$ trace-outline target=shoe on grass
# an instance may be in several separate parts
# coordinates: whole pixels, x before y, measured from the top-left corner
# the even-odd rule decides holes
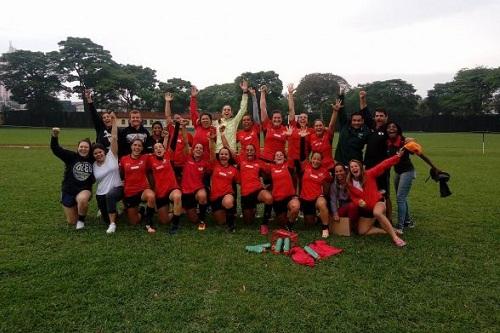
[[[145,229],[146,229],[149,234],[153,234],[156,233],[156,229],[150,226],[151,225],[146,225]]]
[[[110,223],[110,224],[107,230],[106,231],[107,234],[111,234],[115,233],[116,229],[116,224],[114,223]]]
[[[206,223],[202,221],[198,224],[198,229],[199,231],[203,231],[206,230]]]
[[[322,238],[328,238],[329,236],[329,231],[328,229],[324,229],[323,231],[322,229]]]
[[[77,221],[76,226],[76,230],[79,230],[84,229],[85,225],[84,222],[80,221]]]
[[[416,225],[415,221],[412,219],[405,221],[405,224],[404,222],[405,227],[410,228],[414,228]]]

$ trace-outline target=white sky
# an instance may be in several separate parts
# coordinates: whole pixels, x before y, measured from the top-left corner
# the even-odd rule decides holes
[[[250,1],[222,0],[160,1],[116,1],[96,0],[76,1],[59,0],[53,1],[18,0],[3,2],[0,6],[0,52],[7,51],[10,40],[16,48],[37,51],[57,50],[57,43],[69,36],[90,38],[110,51],[116,62],[147,66],[157,70],[157,77],[162,80],[178,76],[201,87],[229,82],[244,71],[275,70],[285,85],[290,82],[298,83],[305,74],[316,72],[330,72],[344,77],[351,85],[393,78],[402,78],[413,84],[423,97],[435,83],[451,81],[458,69],[480,65],[491,67],[500,67],[500,0],[425,0],[335,1],[331,0],[287,1],[258,0]]]

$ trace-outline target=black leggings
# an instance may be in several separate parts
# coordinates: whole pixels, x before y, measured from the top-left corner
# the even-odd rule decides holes
[[[96,195],[96,199],[98,207],[101,212],[101,215],[106,222],[109,223],[109,218],[108,214],[113,214],[117,212],[116,207],[118,201],[122,200],[123,196],[123,187],[119,186],[121,187],[116,187],[110,190],[107,194],[103,195]]]

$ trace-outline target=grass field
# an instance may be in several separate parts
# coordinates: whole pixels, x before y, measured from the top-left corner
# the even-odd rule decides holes
[[[296,265],[287,257],[268,254],[248,254],[243,246],[266,241],[257,231],[257,225],[240,227],[235,235],[210,225],[204,234],[184,222],[179,235],[168,237],[165,225],[152,237],[138,228],[119,224],[116,235],[105,235],[106,227],[91,216],[84,232],[78,232],[67,226],[58,200],[63,164],[48,149],[49,129],[0,129],[0,298],[0,332],[270,332],[445,332],[498,332],[500,319],[499,261],[500,217],[499,187],[500,135],[486,135],[486,154],[482,155],[480,134],[434,134],[410,133],[423,145],[426,152],[439,166],[451,173],[450,187],[454,195],[445,199],[439,198],[438,185],[433,182],[423,183],[429,170],[420,159],[413,158],[418,174],[410,196],[411,211],[417,223],[417,227],[404,234],[409,246],[398,250],[385,236],[344,238],[332,237],[329,244],[345,249],[345,253],[319,263],[313,269]],[[72,149],[80,137],[93,136],[92,130],[63,130],[60,137],[63,145]],[[304,245],[319,237],[319,229],[304,228],[299,222],[300,243]],[[19,148],[7,145],[48,145],[44,147]],[[93,199],[91,212],[96,212]]]

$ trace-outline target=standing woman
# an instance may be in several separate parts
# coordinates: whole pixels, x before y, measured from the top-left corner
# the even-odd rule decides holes
[[[61,188],[61,201],[68,224],[75,225],[77,230],[83,229],[88,208],[88,203],[91,197],[92,184],[94,183],[93,170],[92,166],[93,158],[90,154],[90,139],[79,140],[76,152],[64,149],[59,145],[58,136],[60,132],[60,128],[53,128],[52,131],[50,146],[53,154],[63,161],[65,165],[64,175]]]
[[[111,144],[107,154],[105,147],[100,143],[95,143],[92,147],[92,154],[95,160],[93,167],[93,172],[97,183],[96,198],[98,207],[104,219],[109,225],[106,234],[113,234],[116,230],[117,211],[116,206],[117,202],[121,200],[123,196],[123,183],[120,177],[118,158],[118,142],[116,116],[112,112],[110,115],[112,122],[111,136],[109,139]]]
[[[88,105],[96,133],[96,142],[101,144],[109,151],[111,144],[110,140],[113,121],[111,117],[111,113],[107,112],[102,112],[100,117],[93,102],[91,91],[90,89],[85,89],[85,98]]]
[[[320,214],[320,219],[322,223],[322,238],[329,238],[329,213],[327,200],[324,195],[324,186],[332,181],[331,175],[327,169],[321,165],[323,158],[321,153],[317,152],[313,152],[311,156],[310,161],[306,161],[306,138],[309,134],[307,129],[303,129],[300,133],[301,136],[300,147],[302,167],[302,187],[300,193],[301,208],[304,215],[304,220],[307,225],[313,225],[316,221],[316,211],[318,210]]]
[[[202,159],[208,162],[210,159],[210,136],[215,133],[215,129],[212,125],[212,118],[211,114],[204,112],[200,115],[198,111],[198,106],[197,97],[199,92],[196,86],[192,86],[191,88],[190,111],[192,123],[194,127],[194,132],[192,148],[196,147],[197,144],[201,144],[203,153]]]
[[[139,204],[143,201],[147,202],[146,215],[146,229],[148,233],[156,233],[153,223],[153,217],[155,210],[155,194],[151,189],[147,177],[148,155],[142,153],[145,145],[141,139],[134,139],[131,144],[131,154],[124,156],[120,159],[120,170],[124,179],[124,203],[127,210],[127,215],[130,223],[135,225],[140,223],[143,216],[139,211]]]
[[[388,233],[391,237],[394,244],[399,247],[404,247],[407,243],[397,236],[395,231],[385,214],[386,210],[386,206],[382,194],[377,190],[376,178],[392,166],[398,163],[404,151],[400,150],[396,155],[383,161],[371,169],[365,170],[363,164],[357,160],[351,160],[349,163],[349,173],[347,177],[347,186],[352,201],[360,208],[360,216],[369,218],[374,217],[378,220],[382,228],[378,228],[373,225],[374,219],[364,220],[358,221],[358,233],[362,235],[383,234]]]
[[[251,144],[256,149],[255,156],[258,159],[260,155],[260,124],[259,109],[256,96],[256,92],[254,88],[250,87],[248,90],[252,98],[252,108],[253,112],[251,117],[249,114],[244,115],[242,119],[242,130],[239,130],[236,135],[236,141],[240,143],[240,147],[238,156],[243,159],[246,158],[246,147]],[[233,156],[237,156],[233,154],[236,151],[232,151]],[[229,145],[227,147],[231,148]]]

